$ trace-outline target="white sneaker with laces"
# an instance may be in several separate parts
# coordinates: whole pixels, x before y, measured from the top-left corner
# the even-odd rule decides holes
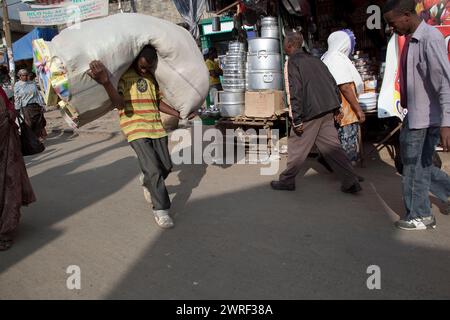
[[[154,215],[156,223],[162,228],[166,229],[174,227],[174,223],[172,219],[169,215],[169,214],[168,210],[154,210]]]
[[[436,221],[434,217],[435,216],[429,216],[431,217],[408,219],[410,220],[400,220],[395,223],[395,226],[400,229],[410,231],[424,230],[431,229],[435,229],[436,227]]]

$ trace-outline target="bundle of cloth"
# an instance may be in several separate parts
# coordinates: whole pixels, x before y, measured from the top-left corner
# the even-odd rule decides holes
[[[133,13],[122,13],[99,19],[84,21],[78,26],[65,29],[48,43],[40,39],[33,41],[34,62],[44,96],[48,105],[53,104],[56,97],[66,119],[72,127],[79,127],[100,117],[113,108],[105,90],[87,74],[90,61],[101,60],[111,73],[110,78],[116,87],[120,78],[125,73],[144,46],[151,44],[158,52],[158,64],[154,74],[165,102],[181,113],[179,117],[184,118],[203,104],[209,89],[209,74],[200,51],[195,41],[187,30],[168,21],[145,15]]]

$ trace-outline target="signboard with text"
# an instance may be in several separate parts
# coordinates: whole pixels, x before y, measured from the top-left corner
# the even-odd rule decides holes
[[[109,8],[108,0],[91,0],[79,3],[79,4],[74,1],[72,5],[49,9],[32,11],[25,11],[19,12],[20,20],[23,25],[43,26],[47,26],[67,24],[73,24],[89,19],[100,17],[107,16]]]

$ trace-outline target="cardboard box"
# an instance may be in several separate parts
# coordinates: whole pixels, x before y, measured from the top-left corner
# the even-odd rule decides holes
[[[258,91],[254,92],[245,92],[245,116],[250,117],[269,118],[273,116],[282,114],[286,111],[285,106],[285,95],[284,91]]]

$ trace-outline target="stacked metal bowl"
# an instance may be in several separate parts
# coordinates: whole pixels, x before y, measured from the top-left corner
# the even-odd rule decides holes
[[[228,50],[225,59],[225,65],[223,69],[223,81],[222,86],[225,91],[218,92],[218,103],[221,116],[226,117],[235,117],[244,113],[246,80],[246,70],[247,54],[244,43],[234,41],[229,43]]]
[[[237,42],[229,42],[229,50],[226,55],[225,60],[225,66],[223,70],[223,83],[222,85],[225,91],[236,92],[245,92],[245,80],[246,58],[246,52],[243,43]]]

